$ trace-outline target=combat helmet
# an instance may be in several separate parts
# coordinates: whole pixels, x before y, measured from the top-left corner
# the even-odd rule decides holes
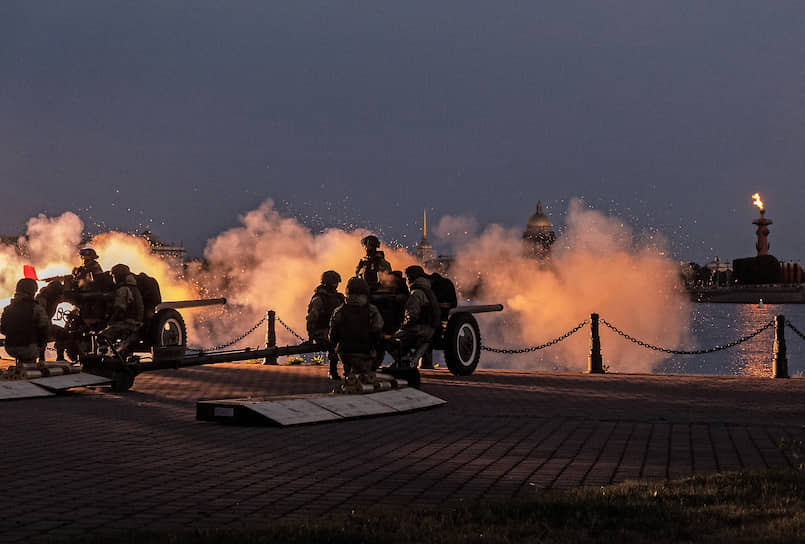
[[[376,236],[372,235],[368,235],[361,240],[361,244],[366,248],[375,250],[379,248],[380,244],[379,240]]]
[[[423,277],[427,277],[427,275],[422,267],[418,265],[413,265],[405,268],[405,275],[408,280],[412,282],[419,278]]]
[[[346,287],[346,296],[355,295],[369,295],[369,287],[367,282],[363,279],[359,277],[353,277],[348,280]]]
[[[125,279],[125,277],[131,273],[130,269],[127,265],[123,264],[116,264],[111,268],[110,273],[114,278]]]
[[[336,271],[328,270],[322,273],[321,279],[321,283],[325,285],[333,286],[337,286],[342,280],[340,275]]]
[[[30,278],[21,278],[17,283],[15,290],[17,294],[23,294],[28,295],[32,297],[37,293],[38,287],[36,281]]]

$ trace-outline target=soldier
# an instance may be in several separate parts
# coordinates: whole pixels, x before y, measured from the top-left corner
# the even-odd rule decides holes
[[[115,286],[114,297],[109,324],[100,334],[112,345],[118,340],[122,341],[116,351],[124,357],[127,349],[137,339],[139,331],[143,323],[144,308],[141,293],[137,287],[136,280],[126,264],[118,264],[111,268],[111,273]]]
[[[40,353],[47,345],[49,320],[43,307],[34,300],[37,289],[36,280],[25,278],[18,281],[14,297],[9,305],[4,310],[0,319],[0,332],[5,335],[5,349],[8,354],[16,359],[18,365],[29,363],[35,363]]]
[[[79,255],[82,260],[82,265],[73,269],[73,276],[77,278],[85,277],[89,273],[94,280],[104,272],[97,260],[98,256],[96,252],[93,248],[84,248],[79,251]]]
[[[383,320],[377,308],[369,302],[369,288],[365,280],[354,276],[347,282],[345,303],[336,309],[330,321],[329,340],[344,365],[345,374],[363,374],[371,371],[378,356],[378,347],[382,345],[382,336]]]
[[[441,320],[439,303],[430,286],[430,282],[422,267],[417,265],[406,267],[405,274],[411,294],[405,304],[403,321],[400,327],[392,336],[392,347],[401,354],[432,340],[436,332],[441,326]]]
[[[344,295],[336,291],[341,279],[339,274],[331,269],[323,273],[321,277],[321,283],[316,289],[310,301],[306,318],[308,335],[310,341],[328,351],[329,371],[329,377],[333,380],[340,380],[337,368],[338,358],[328,340],[330,318],[337,307],[344,303]]]
[[[379,282],[378,289],[371,295],[372,303],[375,304],[381,313],[384,321],[384,333],[391,334],[397,330],[402,323],[403,309],[410,293],[407,287],[402,271],[387,271],[381,270],[378,274]]]
[[[66,341],[64,328],[53,325],[50,320],[56,312],[58,304],[64,300],[64,286],[58,281],[52,281],[43,287],[35,297],[35,301],[43,308],[49,321],[49,337],[55,340],[55,347],[57,354],[57,360],[64,360],[65,346]],[[45,362],[45,351],[43,347],[39,357],[40,362]]]
[[[390,263],[385,259],[384,252],[378,250],[380,243],[377,237],[373,235],[369,235],[360,240],[365,249],[366,254],[359,263],[356,269],[356,276],[365,280],[369,286],[370,292],[374,292],[379,286],[378,272],[382,270],[388,272],[392,270]]]

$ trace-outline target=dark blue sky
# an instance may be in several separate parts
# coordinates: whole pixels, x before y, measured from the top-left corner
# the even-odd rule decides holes
[[[206,239],[237,223],[237,216],[269,198],[311,226],[363,226],[378,230],[386,240],[417,241],[423,206],[435,221],[442,215],[470,214],[485,222],[522,227],[540,198],[558,226],[563,224],[568,200],[578,196],[603,213],[618,215],[637,229],[663,232],[678,259],[703,261],[717,254],[726,260],[754,254],[752,193],[759,190],[772,220],[771,251],[782,260],[805,258],[805,187],[805,2],[712,1],[461,2],[81,1],[68,2],[0,2],[0,233],[21,233],[28,216],[75,210],[91,230],[104,227],[131,230],[153,221],[153,231],[199,255]]]

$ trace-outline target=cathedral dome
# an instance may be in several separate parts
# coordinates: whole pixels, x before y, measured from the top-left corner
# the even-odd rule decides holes
[[[550,229],[553,227],[552,223],[548,217],[542,212],[542,206],[540,200],[537,205],[536,213],[531,216],[528,220],[527,225],[528,230],[542,229],[546,228]]]

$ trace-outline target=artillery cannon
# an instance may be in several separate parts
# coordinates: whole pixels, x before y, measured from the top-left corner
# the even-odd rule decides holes
[[[105,274],[93,280],[89,288],[79,288],[67,277],[53,279],[62,287],[53,289],[58,299],[51,304],[51,332],[53,339],[63,346],[69,358],[82,363],[91,354],[102,348],[98,333],[106,327],[114,296],[114,287],[109,276]],[[144,313],[143,324],[124,354],[116,354],[123,359],[134,353],[154,352],[168,348],[183,352],[187,345],[187,331],[185,322],[178,310],[188,308],[225,304],[226,298],[173,301],[162,301],[157,281],[141,273],[137,277],[139,286],[141,282],[147,282],[149,286],[139,288],[143,291]],[[52,282],[42,292],[52,287]]]

